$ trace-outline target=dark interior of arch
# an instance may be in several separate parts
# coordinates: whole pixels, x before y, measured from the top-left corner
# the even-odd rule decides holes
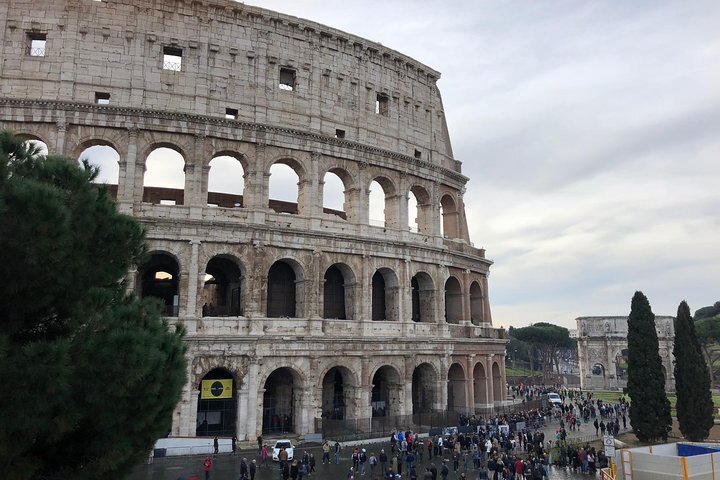
[[[288,317],[292,318],[296,317],[296,276],[291,266],[284,262],[280,261],[273,264],[270,269],[268,275],[267,302],[267,317],[272,318]]]
[[[205,301],[203,307],[203,316],[237,316],[242,315],[241,305],[240,301],[241,297],[241,272],[238,266],[232,261],[226,258],[216,257],[209,260],[206,270],[206,274],[213,276],[205,282],[203,293]]]
[[[179,267],[173,258],[164,254],[153,254],[148,262],[143,265],[140,271],[140,294],[141,298],[153,297],[162,300],[164,307],[163,314],[167,316],[177,316],[179,303],[178,292],[178,275]]]
[[[386,308],[385,281],[383,275],[378,271],[372,276],[372,320],[386,320]]]
[[[335,266],[331,266],[326,272],[324,278],[324,308],[323,317],[327,319],[346,319],[345,296],[344,277],[340,269]]]
[[[228,379],[232,380],[232,395],[230,398],[210,399],[202,399],[202,393],[198,395],[197,419],[196,428],[196,436],[226,436],[230,437],[236,434],[236,420],[237,414],[236,410],[237,400],[235,393],[236,387],[233,377],[227,370],[219,368],[211,371],[204,376],[202,380],[213,380]],[[201,386],[197,385],[198,390],[201,390]]]
[[[284,368],[273,371],[265,383],[265,391],[263,397],[263,433],[289,433],[294,431],[294,407],[295,401],[293,376],[290,370]]]

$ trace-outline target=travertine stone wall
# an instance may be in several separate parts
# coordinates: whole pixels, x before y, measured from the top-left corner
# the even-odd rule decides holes
[[[452,394],[452,408],[469,412],[505,401],[504,337],[492,327],[487,278],[491,262],[469,240],[462,195],[467,181],[452,153],[437,83],[439,73],[408,57],[373,42],[313,22],[229,1],[29,0],[11,0],[0,5],[0,128],[47,143],[50,152],[76,157],[93,144],[112,146],[120,157],[116,191],[119,208],[145,224],[150,252],[166,257],[176,266],[177,310],[169,313],[188,328],[188,381],[173,420],[173,435],[193,436],[196,432],[200,380],[210,372],[221,368],[234,378],[238,438],[254,438],[263,429],[263,403],[269,377],[280,368],[293,373],[293,431],[299,434],[315,431],[315,419],[323,415],[324,378],[333,368],[342,369],[348,419],[370,417],[374,374],[381,372],[392,391],[389,414],[412,414],[420,397],[431,400],[423,408],[445,410]],[[223,316],[202,313],[207,264],[217,258],[227,259],[242,272],[238,314]],[[208,207],[210,160],[220,154],[237,157],[244,173],[242,208]],[[148,155],[158,147],[170,147],[184,157],[184,189],[153,189],[143,185]],[[279,260],[291,266],[295,275],[296,315],[292,318],[267,318],[268,271]],[[274,211],[268,197],[269,170],[276,162],[291,166],[299,176],[298,204],[291,215]],[[323,318],[325,272],[332,266],[341,267],[348,319]],[[344,182],[345,202],[343,216],[323,211],[323,177],[330,170]],[[385,189],[385,226],[369,225],[368,190],[373,179]],[[372,277],[379,270],[385,278],[386,319],[372,321]],[[182,66],[179,71],[163,69],[164,48],[182,49]],[[408,230],[408,195],[412,192],[418,200],[418,232]],[[419,279],[421,319],[412,321],[412,278]],[[30,55],[27,48],[31,34],[46,38],[44,56]],[[296,77],[292,92],[279,87],[280,69],[290,69]],[[140,295],[139,268],[128,273],[129,283]],[[95,104],[96,93],[110,94],[109,104]],[[176,199],[176,205],[159,205],[159,199]],[[388,103],[376,114],[378,96]],[[236,118],[226,118],[226,109],[238,110]],[[444,291],[450,278],[457,289]],[[455,321],[445,321],[450,310]]]

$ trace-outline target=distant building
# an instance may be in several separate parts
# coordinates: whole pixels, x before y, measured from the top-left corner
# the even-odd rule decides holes
[[[576,317],[577,327],[578,353],[580,370],[580,381],[582,389],[621,390],[627,385],[627,364],[628,352],[627,335],[628,331],[627,316],[617,317]],[[663,366],[663,370],[667,390],[674,390],[673,366],[674,316],[656,316],[655,321],[659,344],[659,351]]]

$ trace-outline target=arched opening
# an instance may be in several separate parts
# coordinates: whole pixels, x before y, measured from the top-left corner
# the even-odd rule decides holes
[[[299,186],[300,178],[296,170],[286,163],[275,163],[270,167],[269,192],[269,208],[278,213],[291,214],[299,214]]]
[[[448,378],[447,391],[448,397],[447,406],[447,410],[456,412],[465,413],[467,409],[465,389],[465,376],[464,371],[460,365],[454,362],[451,366],[448,372]]]
[[[477,363],[474,368],[473,372],[474,390],[474,398],[476,404],[486,404],[491,403],[489,397],[488,399],[487,378],[485,368],[482,363]]]
[[[322,414],[324,419],[342,420],[351,416],[352,412],[349,408],[351,397],[352,375],[348,369],[344,367],[333,367],[328,371],[324,377],[322,385]]]
[[[459,230],[458,226],[459,222],[459,216],[455,201],[450,195],[444,195],[441,199],[441,203],[442,225],[441,223],[443,237],[452,239],[454,238],[458,238],[459,234]]]
[[[374,180],[370,184],[368,197],[369,203],[369,225],[381,227],[386,227],[386,193],[385,191],[379,182]]]
[[[196,436],[203,437],[225,436],[230,437],[236,434],[237,401],[236,396],[236,386],[232,375],[226,369],[218,368],[207,373],[200,382],[199,389],[197,412]]]
[[[379,417],[394,416],[399,414],[400,404],[400,400],[402,392],[402,387],[399,374],[393,367],[387,366],[383,366],[373,375],[371,396],[372,418]]]
[[[345,173],[338,170],[332,170],[325,173],[323,180],[323,212],[327,214],[331,214],[339,217],[345,219],[347,218],[345,207],[346,203],[345,193],[346,187],[342,179],[337,173]]]
[[[168,147],[160,147],[153,150],[147,157],[143,185],[143,201],[154,204],[167,205],[184,205],[185,161],[181,153]]]
[[[267,302],[267,318],[280,318],[282,317],[295,318],[297,311],[296,293],[297,279],[295,272],[291,265],[283,261],[277,261],[271,267],[268,273]]]
[[[173,257],[169,255],[161,253],[153,253],[150,258],[139,270],[139,277],[140,281],[139,290],[139,297],[144,298],[153,297],[161,300],[164,306],[163,311],[163,315],[168,316],[178,316],[179,308],[179,295],[178,291],[179,283],[179,266]]]
[[[495,402],[502,402],[504,399],[505,385],[503,385],[503,381],[499,364],[496,362],[494,362],[492,367],[493,383],[493,394]]]
[[[617,379],[620,381],[627,381],[627,374],[629,349],[622,349],[616,356],[615,363],[616,361]]]
[[[202,311],[202,316],[242,316],[241,299],[242,273],[240,269],[236,263],[228,258],[219,256],[213,258],[208,262],[205,273],[205,280],[202,297],[203,304]]]
[[[408,217],[408,229],[412,232],[418,233],[419,229],[418,206],[418,202],[417,198],[414,193],[415,192],[410,191],[408,195],[407,207]]]
[[[432,234],[432,225],[435,220],[435,209],[430,196],[424,188],[416,185],[411,188],[411,197],[408,210],[409,218],[409,223],[411,230],[423,234]],[[412,204],[414,198],[414,212],[412,209]]]
[[[37,138],[30,138],[28,136],[20,134],[19,137],[22,138],[28,138],[27,141],[26,139],[24,143],[31,147],[35,148],[36,152],[35,156],[48,156],[49,152],[47,144],[43,141]]]
[[[411,317],[414,322],[435,322],[434,293],[434,287],[432,279],[428,273],[420,272],[411,278],[412,298],[412,313]]]
[[[272,372],[264,384],[265,391],[263,395],[263,425],[262,429],[263,433],[294,433],[294,428],[296,400],[294,390],[297,374],[289,368],[283,367]]]
[[[450,276],[445,283],[445,317],[447,323],[458,324],[462,316],[462,293],[459,281],[454,277]]]
[[[413,414],[427,413],[433,411],[436,405],[437,375],[433,367],[429,363],[424,363],[419,365],[414,369],[412,377],[412,406]]]
[[[120,155],[112,146],[106,145],[94,145],[83,150],[79,157],[79,161],[87,160],[91,166],[98,168],[99,172],[94,182],[100,184],[104,184],[108,185],[113,196],[117,196],[117,187],[119,180],[119,167]]]
[[[381,268],[376,271],[372,278],[372,320],[379,321],[385,320],[388,321],[397,321],[399,317],[398,281],[397,277],[393,271],[387,268]]]
[[[229,155],[220,155],[215,157],[209,162],[207,202],[208,206],[228,208],[238,208],[243,206],[244,178],[244,170],[242,164],[239,159]]]
[[[324,293],[323,297],[324,301],[323,318],[340,319],[347,319],[345,301],[346,297],[345,286],[345,280],[342,272],[337,266],[333,265],[326,270],[324,277]]]
[[[472,282],[470,289],[470,300],[471,320],[473,324],[478,325],[484,322],[482,290],[478,282]]]

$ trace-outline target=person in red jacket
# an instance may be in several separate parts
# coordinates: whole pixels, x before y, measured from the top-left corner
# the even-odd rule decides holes
[[[205,472],[205,480],[209,480],[210,478],[210,472],[212,468],[212,460],[210,456],[206,457],[203,463],[203,468]]]

